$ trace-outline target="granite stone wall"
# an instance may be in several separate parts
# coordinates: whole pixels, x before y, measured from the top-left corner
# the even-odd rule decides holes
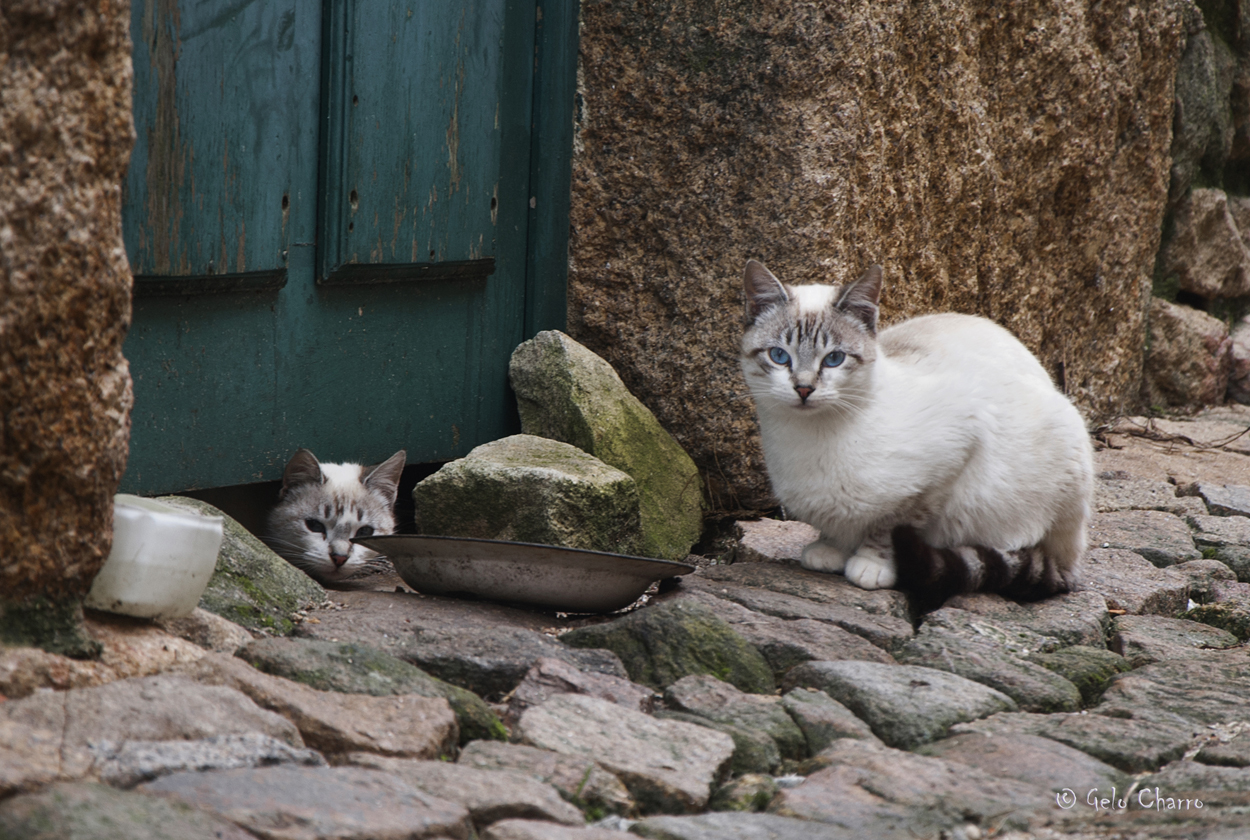
[[[762,507],[770,502],[753,412],[736,360],[742,319],[741,270],[746,259],[756,257],[789,282],[846,282],[875,261],[885,265],[884,324],[935,310],[985,314],[1015,331],[1091,418],[1135,406],[1141,382],[1146,309],[1169,184],[1175,78],[1189,1],[1138,2],[823,0],[798,4],[783,0],[584,0],[573,192],[569,332],[607,360],[693,456],[706,476],[715,507]]]
[[[127,456],[132,385],[121,347],[130,319],[131,277],[123,245],[120,220],[121,183],[132,145],[130,12],[127,0],[4,0],[0,5],[0,600],[15,602],[40,594],[55,600],[83,595],[111,546],[112,502]]]

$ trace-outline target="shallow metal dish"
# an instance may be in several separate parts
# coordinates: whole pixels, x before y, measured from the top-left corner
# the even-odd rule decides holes
[[[526,543],[455,537],[416,535],[390,535],[355,539],[359,543],[388,557],[405,583],[423,594],[465,596],[540,606],[566,612],[611,612],[635,602],[654,581],[694,572],[694,566],[682,563],[617,554]]]
[[[425,595],[467,595],[487,600],[544,606],[564,612],[609,612],[634,603],[652,582],[692,572],[696,567],[680,562],[539,544],[496,540],[480,540],[457,536],[416,536],[405,533],[386,536],[372,536],[351,540],[387,556],[406,584]]]

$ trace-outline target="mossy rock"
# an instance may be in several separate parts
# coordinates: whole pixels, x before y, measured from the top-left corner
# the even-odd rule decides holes
[[[631,477],[571,445],[532,435],[516,435],[476,447],[465,457],[449,463],[416,485],[413,491],[416,522],[420,533],[516,541],[627,554],[639,554],[640,517],[637,486]]]
[[[1035,653],[1028,656],[1028,660],[1055,672],[1075,685],[1080,692],[1083,704],[1088,707],[1098,702],[1110,681],[1118,674],[1131,670],[1131,666],[1125,658],[1109,650],[1086,646],[1071,646],[1048,653]]]
[[[684,722],[715,730],[730,736],[734,743],[734,751],[730,762],[729,771],[731,776],[740,776],[748,774],[770,774],[780,767],[782,759],[776,742],[767,734],[761,731],[711,719],[703,716],[684,712],[661,710],[652,714],[656,718]]]
[[[321,586],[271,550],[237,522],[212,505],[188,497],[168,496],[160,500],[198,513],[222,517],[224,535],[215,570],[199,603],[200,607],[255,632],[285,636],[291,633],[295,626],[294,616],[302,609],[326,602],[326,592]]]
[[[92,659],[99,656],[102,646],[89,636],[83,624],[83,610],[81,600],[77,598],[54,600],[40,596],[16,601],[0,600],[0,645],[37,647],[49,652],[79,659]]]
[[[631,680],[661,691],[683,677],[696,674],[709,674],[746,692],[768,694],[775,688],[772,671],[762,654],[708,607],[693,601],[679,600],[650,605],[610,622],[576,629],[561,636],[561,641],[573,647],[611,650],[620,658]]]
[[[703,507],[702,483],[695,463],[642,402],[632,395],[608,362],[559,331],[544,331],[517,347],[510,362],[510,380],[517,397],[523,432],[565,442],[630,475],[638,485],[642,532],[641,553],[646,556],[681,561],[701,536]]]
[[[772,776],[764,774],[745,774],[722,786],[714,792],[709,802],[709,811],[764,812],[780,788]]]
[[[459,723],[461,744],[480,739],[506,740],[507,732],[502,723],[478,695],[433,677],[412,664],[365,645],[314,640],[268,638],[254,641],[234,654],[263,672],[302,683],[318,690],[379,696],[409,694],[432,698],[444,698],[450,703]]]
[[[1180,618],[1202,623],[1228,632],[1244,643],[1250,639],[1250,612],[1235,603],[1219,603],[1199,605],[1181,614]]]

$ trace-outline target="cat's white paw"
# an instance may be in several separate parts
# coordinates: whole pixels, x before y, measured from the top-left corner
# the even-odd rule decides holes
[[[893,587],[897,581],[897,574],[893,559],[886,553],[869,549],[862,549],[846,562],[845,578],[860,587],[869,590],[888,588]]]
[[[829,543],[819,540],[806,545],[800,557],[800,564],[807,569],[829,573],[835,573],[842,572],[846,564],[846,554]]]

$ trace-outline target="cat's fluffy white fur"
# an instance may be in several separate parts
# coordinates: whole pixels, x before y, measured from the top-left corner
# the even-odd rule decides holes
[[[323,584],[339,582],[384,565],[386,560],[370,549],[351,542],[351,538],[391,534],[395,526],[393,509],[407,453],[401,450],[381,464],[371,467],[353,463],[320,463],[310,450],[300,449],[287,464],[277,506],[269,513],[265,541],[279,554]]]
[[[809,569],[844,573],[849,580],[869,590],[899,583],[888,536],[896,525],[912,526],[933,547],[982,546],[1002,552],[1038,547],[1068,585],[1085,550],[1092,486],[1092,453],[1084,420],[1058,389],[1037,360],[1010,332],[982,317],[943,313],[916,318],[875,333],[881,270],[876,266],[850,287],[817,285],[785,286],[756,261],[749,262],[746,273],[748,327],[742,343],[742,368],[758,411],[764,454],[772,485],[787,514],[819,528],[822,537],[805,548],[801,563]]]

